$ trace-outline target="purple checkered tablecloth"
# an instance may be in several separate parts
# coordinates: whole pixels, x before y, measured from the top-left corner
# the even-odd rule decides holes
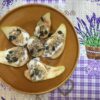
[[[78,63],[77,67],[73,74],[71,78],[74,82],[74,88],[73,90],[69,95],[65,96],[61,95],[61,93],[59,93],[58,89],[57,89],[51,93],[50,99],[53,100],[100,100],[100,68],[97,67],[100,67],[100,60],[96,61],[92,61],[84,58],[84,56],[81,56]],[[62,90],[62,87],[64,92],[66,91],[63,89],[66,89],[67,85],[66,86],[67,82],[66,81],[66,84],[61,87]]]
[[[47,94],[43,94],[47,97],[42,100],[100,100],[100,60],[91,59],[87,58],[85,48],[84,46],[80,44],[80,57],[76,68],[70,79],[73,80],[74,84],[74,89],[67,95],[62,95],[62,93],[57,89]],[[49,5],[56,8],[64,13],[74,25],[75,27],[77,24],[77,17],[81,17],[81,18],[85,19],[86,14],[87,15],[91,15],[94,11],[99,18],[100,16],[100,12],[98,12],[100,9],[100,0],[0,0],[0,16],[2,16],[9,10],[13,8],[24,4],[31,3],[41,3]],[[15,92],[6,86],[5,84],[1,83],[0,84],[0,100],[34,100],[34,97],[30,95],[27,95],[19,94]],[[65,94],[66,94],[68,86],[70,89],[70,84],[71,83],[67,82],[62,86],[61,85],[60,90]]]

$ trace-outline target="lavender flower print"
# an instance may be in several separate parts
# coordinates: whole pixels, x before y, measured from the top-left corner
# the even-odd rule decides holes
[[[3,0],[3,1],[2,5],[8,7],[14,2],[12,1],[17,1],[15,0]]]
[[[87,57],[90,59],[100,59],[100,17],[97,17],[95,13],[93,13],[92,16],[89,17],[89,15],[86,15],[86,17],[87,21],[83,21],[85,20],[78,17],[77,18],[77,26],[75,28],[79,36],[80,44],[81,44],[85,45]]]
[[[80,43],[85,45],[86,46],[93,46],[100,47],[100,17],[96,17],[96,14],[94,13],[93,12],[92,16],[89,17],[89,15],[86,15],[87,22],[86,22],[82,19],[78,17],[77,18],[77,26],[75,28],[80,37]]]

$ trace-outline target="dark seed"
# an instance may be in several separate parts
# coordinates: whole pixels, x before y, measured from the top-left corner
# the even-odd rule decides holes
[[[38,52],[42,51],[42,49],[38,49]]]
[[[44,18],[42,17],[41,18],[41,19],[44,23]]]
[[[9,40],[12,41],[16,39],[16,36],[9,36]]]
[[[44,36],[44,34],[40,34],[40,38]]]
[[[36,38],[40,39],[40,35],[39,37]]]
[[[34,52],[34,50],[32,49],[29,51],[32,55]]]
[[[40,36],[43,36],[44,35],[43,31],[40,31]]]
[[[14,62],[12,60],[8,60],[9,64],[10,63]]]
[[[39,70],[35,68],[34,71],[35,69],[35,75],[38,75],[39,74]]]
[[[32,77],[34,76],[34,72],[29,76]]]
[[[24,47],[25,49],[27,46],[27,44],[25,44]]]
[[[14,57],[12,58],[13,62],[19,61],[18,60],[18,58]]]
[[[53,34],[51,33],[49,33],[48,36],[49,37]]]
[[[5,58],[8,60],[10,60],[10,58],[8,57]]]
[[[17,28],[17,30],[16,31],[20,33],[21,33],[21,30]]]
[[[9,51],[9,54],[11,54],[15,51]]]
[[[33,59],[37,57],[32,56],[32,60]]]
[[[55,51],[55,47],[53,45],[52,50]]]
[[[11,55],[7,54],[6,59],[9,60],[10,60],[10,56]]]
[[[12,39],[16,39],[16,36],[12,36]]]
[[[12,63],[13,61],[9,54],[7,54],[6,58],[9,63]]]
[[[48,31],[46,29],[44,33],[47,34],[48,34]]]
[[[49,46],[45,46],[47,47],[44,49],[48,50],[49,48]]]
[[[12,41],[12,37],[10,35],[9,40],[10,41]]]
[[[7,57],[10,57],[10,54],[7,54]]]
[[[62,31],[58,31],[58,34],[62,34]]]

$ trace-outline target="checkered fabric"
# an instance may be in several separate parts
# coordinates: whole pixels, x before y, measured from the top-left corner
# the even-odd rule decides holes
[[[100,60],[96,60],[88,59],[85,53],[85,49],[84,46],[81,46],[80,49],[80,56],[77,67],[76,68],[73,74],[70,79],[74,81],[74,88],[71,92],[70,94],[66,95],[66,96],[61,93],[62,91],[65,95],[66,93],[68,88],[72,87],[71,86],[70,82],[67,82],[62,86],[58,89],[55,90],[50,93],[45,94],[39,96],[44,98],[41,99],[46,100],[83,100],[100,100]],[[89,14],[94,11],[100,16],[100,13],[98,12],[100,8],[99,0],[0,0],[0,16],[2,16],[9,10],[13,8],[24,4],[31,3],[40,3],[47,4],[56,8],[63,12],[63,13],[67,15],[74,25],[76,25],[76,17],[79,16],[84,18],[84,17],[88,12]],[[5,85],[4,83],[0,82],[0,100],[35,100],[35,96],[30,95],[26,95],[19,93],[18,93],[14,91],[10,88]],[[58,90],[60,89],[61,91]],[[87,9],[89,10],[86,10]]]
[[[77,67],[73,74],[71,78],[74,82],[74,87],[73,91],[69,94],[70,95],[64,96],[60,93],[58,89],[54,90],[56,91],[51,92],[50,99],[51,100],[100,100],[100,77],[96,77],[93,73],[90,78],[89,73],[87,73],[87,69],[88,71],[89,69],[88,70],[89,62],[91,62],[91,61],[87,59],[83,56],[81,56],[78,63]],[[63,91],[64,93],[67,86],[68,86],[66,81],[66,84],[61,87],[61,90],[63,87]],[[100,59],[97,63],[98,64],[100,63]],[[96,66],[95,64],[94,66]]]

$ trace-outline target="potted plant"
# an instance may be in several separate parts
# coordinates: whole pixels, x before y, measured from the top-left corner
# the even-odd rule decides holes
[[[87,20],[85,22],[84,20],[77,17],[77,26],[75,28],[79,36],[80,44],[83,44],[84,45],[86,49],[87,57],[91,59],[100,59],[100,17],[96,17],[96,15],[94,12],[90,18],[87,14],[86,17]]]

